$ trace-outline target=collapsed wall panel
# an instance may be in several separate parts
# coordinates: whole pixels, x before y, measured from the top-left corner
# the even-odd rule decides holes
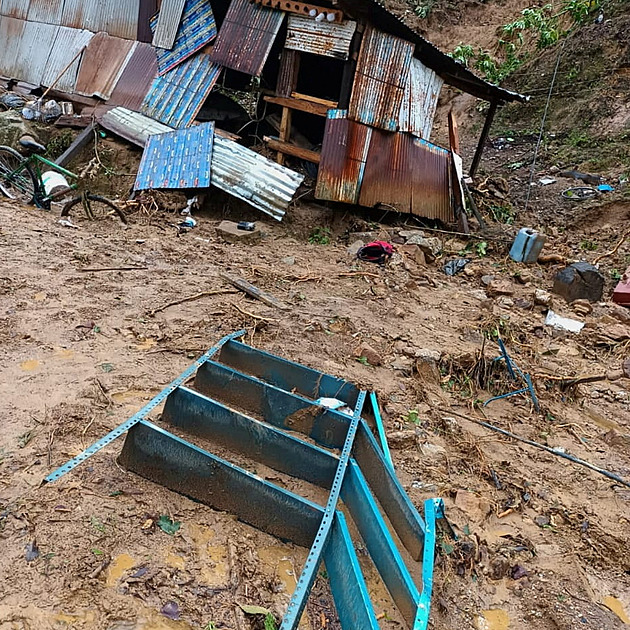
[[[333,23],[325,21],[317,22],[311,17],[305,17],[297,15],[290,15],[288,19],[288,27],[285,48],[344,60],[348,60],[351,41],[356,29],[356,22],[350,20],[338,23]]]

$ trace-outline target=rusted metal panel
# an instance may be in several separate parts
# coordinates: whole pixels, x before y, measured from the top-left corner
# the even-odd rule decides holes
[[[156,78],[145,99],[141,109],[143,113],[175,128],[187,127],[191,124],[214,86],[221,72],[221,67],[211,61],[208,55],[202,53],[198,53],[164,75]]]
[[[150,26],[151,18],[158,12],[158,0],[141,0],[140,4],[138,20],[137,37],[138,42],[151,43],[153,38],[153,34]]]
[[[288,28],[285,48],[344,60],[348,59],[351,41],[356,29],[356,22],[349,20],[338,23],[333,23],[325,21],[317,22],[312,18],[295,15],[288,15]]]
[[[92,38],[83,55],[77,78],[75,92],[87,96],[97,96],[104,100],[108,100],[112,92],[138,44],[129,40],[109,36],[105,33],[98,33]]]
[[[135,40],[137,35],[141,0],[82,0],[65,0],[63,6],[62,25],[77,28],[83,28],[95,32],[106,32],[110,35],[127,39]]]
[[[159,74],[162,75],[190,57],[212,41],[217,36],[217,29],[212,8],[208,0],[186,0],[183,11],[183,15],[171,50],[161,49],[156,50],[158,60]],[[151,22],[153,28],[157,28],[158,18],[153,18]]]
[[[22,21],[22,29],[16,44],[16,54],[12,69],[11,76],[36,85],[41,85],[48,59],[52,52],[59,26]],[[12,25],[15,33],[19,32],[20,26]],[[3,22],[12,19],[10,18],[3,18]]]
[[[27,18],[29,21],[44,22],[50,24],[60,25],[61,22],[64,0],[30,0]]]
[[[454,219],[450,205],[450,187],[449,179],[450,155],[447,150],[405,133],[389,133],[378,130],[373,130],[359,200],[360,205],[371,207],[382,205],[399,211],[449,222]]]
[[[137,43],[135,48],[112,92],[108,104],[119,106],[133,110],[140,110],[157,74],[157,62],[155,49],[150,45],[145,43]]]
[[[158,16],[152,44],[156,47],[170,50],[173,46],[181,20],[184,8],[185,0],[162,0],[160,10]]]
[[[282,52],[280,60],[280,65],[278,73],[276,92],[277,96],[289,98],[296,89],[300,63],[300,52],[285,48]]]
[[[226,16],[218,35],[212,53],[212,59],[217,63],[230,69],[256,76],[260,76],[272,46],[282,23],[285,14],[281,11],[261,6],[247,0],[232,0]]]
[[[354,204],[358,203],[360,190],[373,128],[347,119],[347,111],[341,110],[330,110],[326,123],[315,193],[317,199],[336,201]]]
[[[97,110],[97,118],[99,122],[104,128],[137,145],[137,146],[144,147],[149,136],[172,131],[172,128],[139,113],[135,112],[123,107],[116,107],[100,113]]]
[[[399,130],[410,133],[418,137],[429,140],[438,100],[443,81],[435,72],[422,64],[419,60],[414,58],[411,63],[408,79],[405,86],[405,91],[399,121]]]
[[[55,83],[55,89],[70,93],[75,91],[78,71],[82,55],[77,56],[89,43],[94,35],[90,31],[64,27],[54,27],[57,31],[40,83],[47,88]]]
[[[0,42],[2,42],[2,53],[0,56],[0,74],[10,78],[18,78],[14,73],[15,66],[24,27],[27,22],[9,17],[0,16]]]
[[[363,36],[349,108],[349,118],[375,127],[396,132],[407,79],[415,46],[409,42],[369,27]]]
[[[17,19],[26,20],[28,16],[28,12],[30,0],[0,0],[0,15],[11,17]]]

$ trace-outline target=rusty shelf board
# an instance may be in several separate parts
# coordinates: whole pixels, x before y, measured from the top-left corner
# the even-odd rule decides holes
[[[299,98],[291,97],[265,96],[264,99],[267,102],[291,109],[296,110],[323,117],[326,117],[329,109],[334,109],[336,105],[332,100],[329,105],[305,100]]]
[[[317,164],[319,164],[321,157],[320,153],[300,147],[296,145],[266,136],[263,139],[269,148],[284,154],[289,155]]]

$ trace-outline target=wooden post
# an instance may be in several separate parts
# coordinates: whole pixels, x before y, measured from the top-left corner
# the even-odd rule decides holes
[[[283,107],[279,133],[279,140],[284,143],[289,143],[291,132],[292,110],[287,107]],[[284,165],[284,154],[279,151],[277,155],[277,162],[282,165]]]
[[[92,122],[79,134],[65,152],[56,159],[55,163],[60,166],[64,166],[77,156],[90,141],[94,141],[94,135],[96,127],[95,123]]]
[[[462,183],[461,174],[457,166],[461,161],[459,156],[460,146],[457,122],[451,108],[448,115],[449,133],[449,138],[451,154],[451,178],[453,206],[454,213],[458,223],[459,231],[469,234],[469,229],[464,202],[464,193]]]
[[[469,172],[470,177],[474,177],[482,156],[485,144],[488,137],[491,125],[498,106],[498,101],[492,101],[488,112],[486,118],[485,122],[479,141]]]

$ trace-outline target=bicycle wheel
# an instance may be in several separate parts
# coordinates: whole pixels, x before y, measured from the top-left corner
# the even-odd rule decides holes
[[[72,199],[65,204],[62,210],[61,217],[70,217],[76,221],[93,220],[100,220],[116,218],[126,225],[127,219],[124,213],[110,200],[101,196],[87,193]]]
[[[8,197],[24,204],[30,204],[35,201],[37,186],[37,176],[28,162],[27,163],[22,155],[10,147],[4,146],[0,146],[0,187],[2,192]]]

